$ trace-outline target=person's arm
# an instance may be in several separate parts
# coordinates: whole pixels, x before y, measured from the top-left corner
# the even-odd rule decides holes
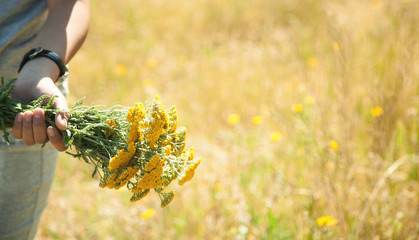
[[[89,0],[48,0],[48,5],[49,11],[47,19],[36,38],[33,48],[39,47],[56,52],[62,59],[66,65],[79,49],[84,41],[89,27]],[[13,97],[26,103],[37,98],[42,95],[57,96],[54,103],[54,108],[68,109],[67,101],[54,82],[56,81],[59,75],[59,67],[51,60],[44,57],[40,57],[27,62],[21,70],[16,81]],[[22,139],[25,145],[43,144],[48,138],[57,150],[62,151],[66,150],[62,138],[57,129],[53,127],[46,127],[44,113],[42,109],[36,109],[32,112],[19,113],[16,117],[12,131],[14,137],[18,139]],[[60,130],[65,130],[67,126],[68,115],[62,113],[56,115],[55,123]]]

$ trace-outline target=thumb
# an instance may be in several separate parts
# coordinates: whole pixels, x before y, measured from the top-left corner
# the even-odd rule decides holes
[[[65,98],[62,94],[59,94],[57,98],[55,99],[54,103],[54,107],[57,109],[63,110],[63,112],[60,112],[56,114],[55,118],[55,122],[57,127],[62,130],[66,130],[67,129],[67,125],[70,115],[68,112],[68,106],[67,102]]]

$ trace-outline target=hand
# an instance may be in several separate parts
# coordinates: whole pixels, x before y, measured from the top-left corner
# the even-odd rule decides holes
[[[53,107],[67,110],[68,106],[65,97],[54,83],[53,79],[57,78],[59,74],[59,70],[55,63],[46,58],[38,58],[28,62],[22,69],[15,84],[15,88],[12,97],[24,103],[28,103],[33,100],[43,95],[53,96],[57,96],[54,101]],[[45,118],[45,112],[41,109],[37,107],[33,112],[29,111],[17,114],[12,130],[13,136],[17,139],[22,139],[24,144],[30,146],[36,144],[43,144],[48,138],[58,151],[64,151],[68,148],[64,144],[62,137],[57,129],[51,126],[46,127]],[[67,128],[68,114],[62,113],[57,113],[55,119],[56,126],[63,131]]]

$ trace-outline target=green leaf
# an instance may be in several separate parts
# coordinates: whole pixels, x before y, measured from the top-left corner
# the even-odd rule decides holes
[[[86,97],[84,97],[80,99],[75,103],[73,104],[72,108],[75,108],[81,106],[84,101]]]

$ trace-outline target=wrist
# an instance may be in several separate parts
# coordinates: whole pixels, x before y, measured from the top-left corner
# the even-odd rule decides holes
[[[36,82],[43,78],[50,78],[54,83],[57,78],[58,78],[60,74],[60,70],[56,64],[51,60],[47,58],[37,58],[27,62],[22,68],[20,72],[19,71],[19,78],[21,78],[20,76],[24,76],[25,81],[34,81]]]
[[[62,60],[60,56],[56,53],[55,52],[38,47],[39,48],[34,48],[25,54],[21,62],[18,72],[19,73],[25,65],[37,59],[44,58],[48,59],[50,63],[52,62],[58,68],[59,72],[59,74],[57,78],[52,78],[56,80],[55,82],[61,83],[66,78],[68,74],[68,70],[65,64]]]

